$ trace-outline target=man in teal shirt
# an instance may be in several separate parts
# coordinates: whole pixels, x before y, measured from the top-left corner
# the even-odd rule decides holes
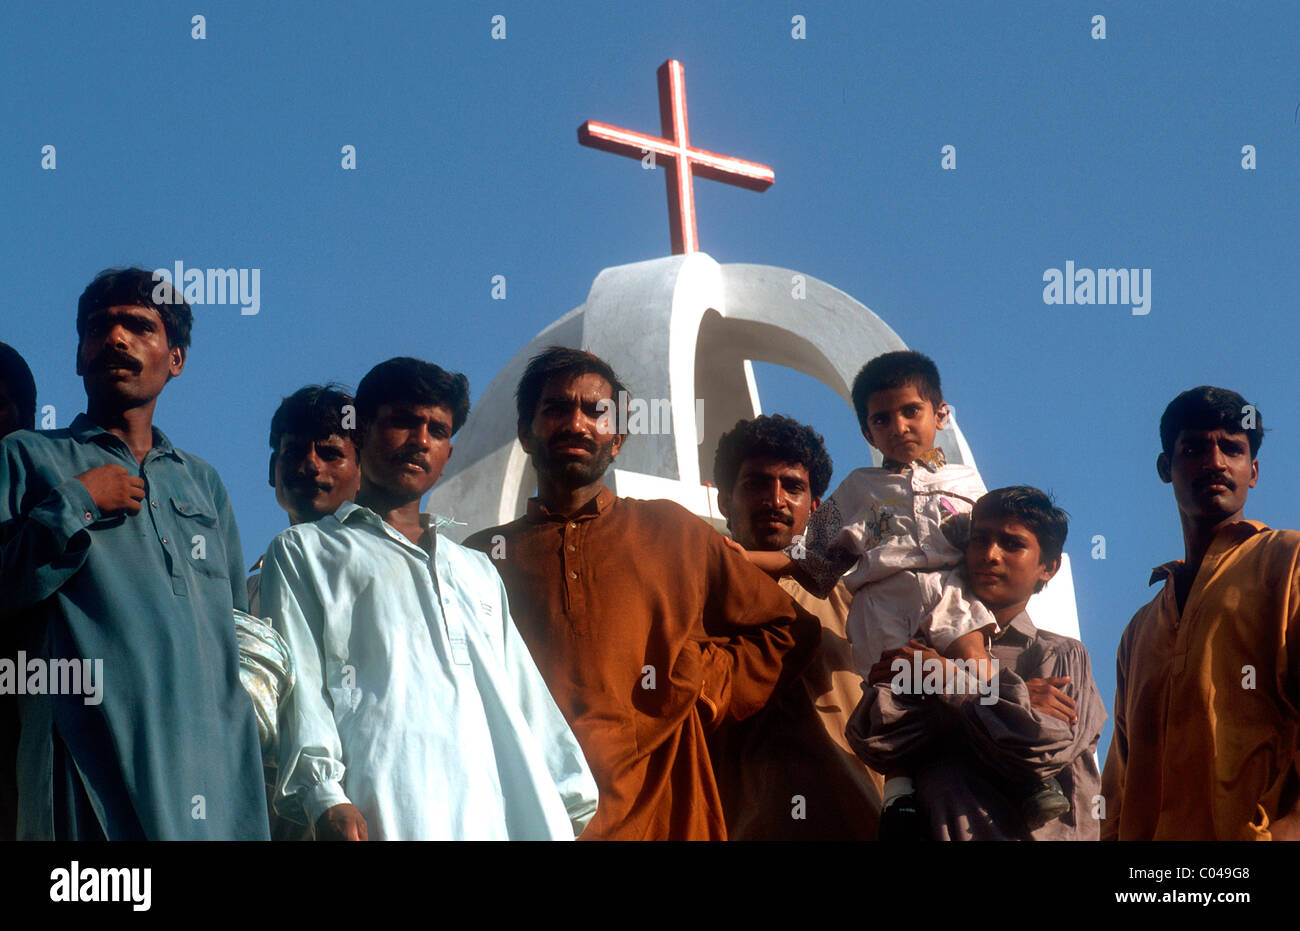
[[[20,839],[268,839],[257,732],[250,702],[240,685],[232,608],[247,609],[239,539],[227,493],[211,465],[174,447],[151,422],[159,393],[184,367],[192,320],[190,309],[170,287],[139,268],[98,274],[79,299],[77,370],[85,385],[89,404],[66,430],[18,431],[0,444],[0,585],[5,593],[0,620],[15,632],[21,648],[15,667],[0,667],[0,690],[19,693],[22,723],[18,770]]]

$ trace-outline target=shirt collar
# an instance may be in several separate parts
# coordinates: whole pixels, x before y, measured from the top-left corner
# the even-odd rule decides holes
[[[1006,626],[1001,628],[995,636],[995,641],[1002,641],[1010,635],[1022,640],[1027,644],[1035,641],[1038,631],[1026,610],[1021,612],[1009,622]]]
[[[1256,533],[1268,531],[1270,528],[1262,522],[1250,520],[1242,520],[1220,527],[1217,531],[1213,542],[1217,542],[1222,538],[1230,537],[1229,544],[1235,546]],[[1153,568],[1147,585],[1153,585],[1158,581],[1174,579],[1175,573],[1183,566],[1185,559],[1176,559]]]
[[[411,541],[387,524],[379,514],[368,508],[357,504],[353,501],[344,501],[330,517],[342,524],[359,522],[368,523],[396,540],[412,545]],[[418,521],[436,545],[437,530],[455,521],[427,512],[420,512]]]
[[[71,437],[81,443],[88,443],[101,436],[108,436],[125,446],[122,440],[96,423],[86,412],[78,414],[69,427]],[[182,464],[186,461],[180,450],[174,447],[165,434],[156,426],[152,426],[152,452],[173,458]]]
[[[925,451],[908,463],[902,463],[892,459],[885,458],[882,463],[883,468],[891,472],[900,473],[910,470],[919,465],[931,473],[936,473],[947,464],[945,455],[941,449],[937,447]]]
[[[375,512],[350,500],[345,500],[331,516],[335,518],[341,523],[345,523],[352,519],[368,520],[384,524],[383,519]],[[431,529],[437,531],[447,526],[455,524],[465,525],[451,518],[429,512],[420,512],[419,517],[420,526],[427,530]]]
[[[554,513],[544,506],[538,497],[530,498],[527,504],[526,516],[529,521],[537,523],[550,521],[579,520],[593,519],[608,510],[617,497],[608,487],[602,484],[598,493],[575,513],[568,515]]]

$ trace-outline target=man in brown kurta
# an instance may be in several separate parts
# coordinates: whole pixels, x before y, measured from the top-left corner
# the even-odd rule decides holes
[[[725,839],[727,834],[705,736],[726,720],[743,718],[761,709],[779,684],[803,671],[817,642],[817,624],[704,522],[672,502],[619,499],[601,481],[623,441],[602,402],[625,390],[607,363],[587,353],[555,347],[531,361],[518,388],[519,437],[538,472],[538,493],[520,520],[475,534],[465,542],[492,557],[504,580],[517,626],[584,752],[600,790],[599,808],[583,839]]]
[[[1156,462],[1161,481],[1172,485],[1183,532],[1186,557],[1155,568],[1149,580],[1164,584],[1153,600],[1138,611],[1123,635],[1118,650],[1114,729],[1101,784],[1106,806],[1102,840],[1300,840],[1300,534],[1243,519],[1246,500],[1259,475],[1257,453],[1263,438],[1262,416],[1236,392],[1205,385],[1180,394],[1166,409],[1160,424],[1162,451]]]
[[[845,626],[852,596],[841,582],[825,599],[812,595],[789,574],[778,581],[783,590],[821,622],[820,649],[808,670],[776,695],[764,710],[741,722],[722,726],[709,742],[726,818],[729,837],[734,840],[863,840],[876,838],[883,780],[856,757],[844,734],[850,715],[862,696],[862,680],[855,668]],[[804,528],[828,488],[833,466],[822,439],[813,429],[783,416],[764,416],[741,421],[719,440],[713,471],[720,506],[733,539],[747,550],[783,550]]]

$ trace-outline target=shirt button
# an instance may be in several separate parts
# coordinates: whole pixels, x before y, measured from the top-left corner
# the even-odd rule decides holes
[[[88,522],[93,520],[92,512],[86,511],[83,515],[83,519]]]
[[[572,544],[568,544],[567,547],[568,551],[572,551],[571,552],[576,550],[576,546]]]
[[[578,525],[577,524],[576,522],[570,522],[568,526],[572,529],[576,529]]]
[[[158,504],[156,500],[156,499],[151,501],[151,507],[157,510]]]
[[[160,541],[164,544],[168,543],[168,539],[166,537],[162,537]]]
[[[576,571],[570,571],[569,574],[569,578],[572,579],[577,579],[578,575],[577,575]]]

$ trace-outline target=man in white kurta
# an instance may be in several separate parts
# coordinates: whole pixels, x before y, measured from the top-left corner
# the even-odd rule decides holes
[[[437,479],[451,452],[450,437],[464,420],[469,408],[467,380],[419,360],[404,358],[381,363],[362,380],[357,393],[362,479],[357,498],[315,522],[293,525],[274,539],[264,559],[261,584],[262,611],[287,641],[297,669],[297,683],[281,710],[280,775],[274,804],[280,813],[313,824],[318,838],[357,840],[573,839],[597,811],[597,788],[584,757],[510,617],[504,585],[488,558],[438,535],[432,517],[417,510],[420,500]]]
[[[334,804],[352,803],[364,814],[371,839],[557,839],[574,837],[596,812],[596,788],[581,751],[511,620],[502,583],[486,556],[457,545],[429,529],[433,555],[408,541],[368,509],[346,501],[333,516],[287,529],[270,544],[262,572],[263,612],[274,619],[298,665],[298,681],[283,710],[277,811],[315,823]]]

